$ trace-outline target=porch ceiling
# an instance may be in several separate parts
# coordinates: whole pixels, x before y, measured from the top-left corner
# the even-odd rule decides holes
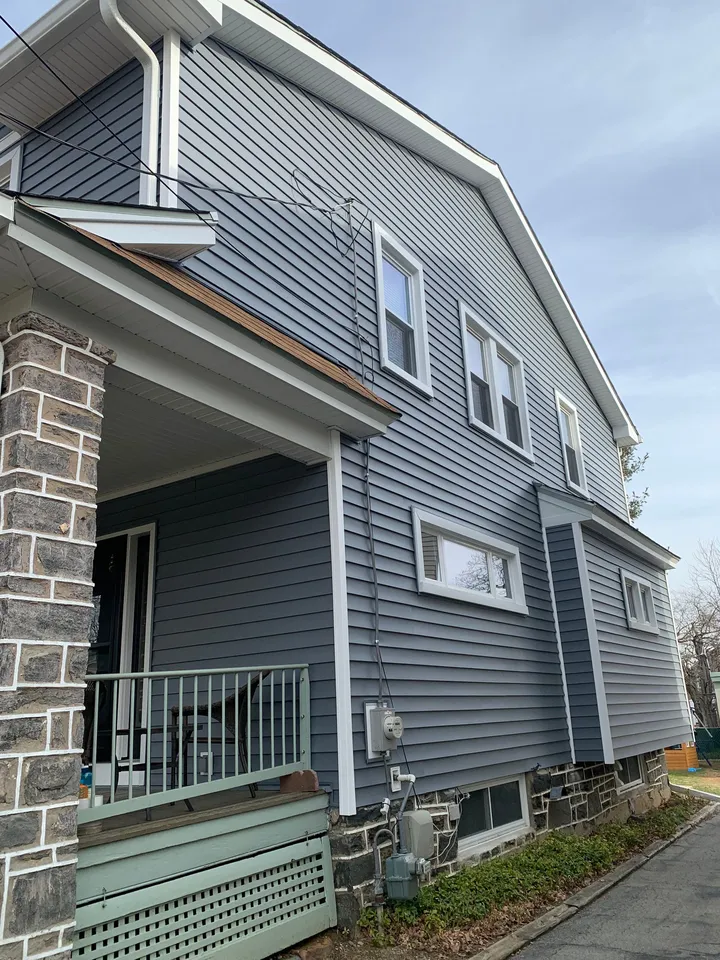
[[[273,452],[258,443],[251,426],[162,387],[120,369],[109,368],[107,377],[100,461],[98,472],[98,498],[102,500],[199,472],[216,469],[241,458],[266,455]]]

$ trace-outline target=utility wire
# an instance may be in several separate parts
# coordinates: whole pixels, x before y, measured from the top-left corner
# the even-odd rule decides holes
[[[268,195],[247,193],[224,184],[208,184],[156,173],[155,176],[159,179],[197,190],[201,190],[214,193],[232,195],[242,199],[276,203],[290,207],[308,208],[323,213],[336,213],[338,208],[324,208],[312,203],[303,203],[296,200],[285,199]],[[0,110],[0,118],[13,124],[23,126],[28,130],[46,139],[86,155],[92,156],[111,164],[115,165],[134,173],[141,172],[137,166],[109,156],[91,148],[84,147],[62,138],[58,137]],[[196,212],[186,199],[178,197],[192,212]],[[137,156],[131,151],[132,156]]]

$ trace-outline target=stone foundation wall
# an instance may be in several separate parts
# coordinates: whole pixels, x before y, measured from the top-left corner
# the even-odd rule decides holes
[[[77,817],[88,629],[91,617],[92,563],[95,540],[95,499],[105,367],[113,358],[111,352],[45,317],[30,312],[0,325],[5,361],[0,408],[0,898],[0,957],[4,960],[29,960],[36,957],[68,960],[75,915],[75,876],[77,853]]]
[[[638,814],[658,806],[671,796],[663,751],[658,751],[641,757],[644,783],[624,790],[617,779],[614,767],[601,764],[571,764],[538,771],[527,776],[530,817],[530,828],[526,836],[500,843],[477,859],[491,859],[555,829],[589,832],[596,826],[614,820],[623,821],[633,814]],[[387,825],[377,806],[362,808],[353,818],[333,815],[330,835],[339,926],[348,929],[358,921],[362,908],[372,903],[374,866],[373,841],[376,831]],[[435,855],[433,861],[433,877],[445,872],[454,872],[461,866],[458,857],[457,822],[451,821],[451,808],[463,796],[460,788],[419,795],[408,804],[409,809],[427,809],[433,817],[435,840]],[[390,851],[390,841],[380,844],[381,856],[387,856]],[[392,816],[397,812],[399,801],[393,804]]]

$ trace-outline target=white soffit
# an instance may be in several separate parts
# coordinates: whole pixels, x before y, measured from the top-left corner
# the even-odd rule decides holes
[[[149,43],[159,38],[167,29],[176,28],[186,42],[194,44],[211,35],[480,189],[612,427],[618,444],[634,444],[641,439],[499,166],[265,6],[249,0],[173,0],[172,4],[154,0],[120,0],[120,11]],[[99,16],[97,0],[63,0],[23,35],[81,93],[128,60],[126,51],[118,46]],[[12,114],[37,125],[69,102],[67,91],[15,40],[0,52],[0,104]]]
[[[23,37],[77,93],[83,93],[128,61],[128,51],[101,20],[98,0],[62,0],[23,33]],[[36,126],[73,100],[69,91],[38,60],[19,39],[15,38],[0,51],[0,102],[3,110],[22,121]],[[187,43],[197,43],[219,26],[222,20],[222,2],[214,0],[119,0],[120,12],[147,42],[152,43],[171,28],[176,29]]]
[[[214,212],[193,213],[182,210],[86,203],[28,196],[23,198],[24,202],[42,212],[58,218],[72,226],[111,241],[124,248],[165,260],[177,262],[201,252],[214,244],[216,239],[215,228],[218,218]]]

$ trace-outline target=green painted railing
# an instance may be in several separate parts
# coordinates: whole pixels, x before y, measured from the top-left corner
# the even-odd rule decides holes
[[[200,795],[245,786],[254,794],[256,785],[310,767],[310,699],[308,666],[303,664],[222,669],[93,675],[87,676],[83,762],[93,770],[88,800],[81,800],[79,821],[87,822],[181,800],[189,804]]]

